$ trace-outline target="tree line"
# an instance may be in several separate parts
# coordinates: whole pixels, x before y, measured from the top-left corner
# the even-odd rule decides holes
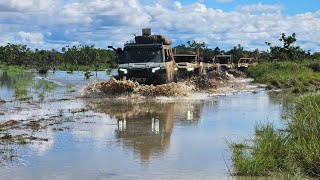
[[[200,43],[193,40],[187,42],[187,45],[183,44],[174,47],[176,53],[185,53],[192,52],[197,53],[206,60],[210,60],[213,56],[218,55],[232,55],[235,62],[240,58],[245,57],[243,58],[250,57],[260,61],[262,60],[271,61],[298,61],[305,60],[320,59],[320,52],[311,53],[308,51],[303,50],[300,46],[296,46],[295,44],[297,40],[295,32],[294,34],[288,36],[283,32],[278,40],[284,44],[281,46],[274,46],[268,42],[264,43],[269,47],[269,51],[260,51],[257,49],[250,51],[246,50],[239,44],[235,46],[228,51],[222,50],[218,47],[212,49],[208,48],[204,42]]]
[[[92,67],[114,68],[117,67],[118,58],[115,51],[97,48],[93,45],[89,46],[88,45],[68,46],[62,48],[61,51],[53,50],[40,50],[38,49],[32,50],[25,45],[19,44],[10,44],[10,43],[4,46],[0,46],[0,64],[9,65],[14,65],[32,67],[42,70],[50,69],[59,66],[60,69],[77,69],[77,66]],[[222,50],[218,47],[211,49],[204,43],[199,43],[193,40],[186,43],[188,44],[182,44],[174,47],[176,53],[183,53],[192,51],[192,52],[197,53],[205,60],[212,60],[212,56],[222,54],[233,55],[235,61],[242,57],[251,57],[257,60],[283,60],[296,61],[308,59],[320,59],[320,52],[316,52],[312,54],[308,51],[303,50],[301,47],[294,45],[297,40],[295,32],[294,34],[287,36],[284,32],[278,40],[284,44],[281,46],[274,46],[268,42],[264,42],[270,49],[267,51],[260,51],[256,49],[252,51],[245,50],[240,44],[227,51]]]
[[[40,50],[38,49],[32,50],[25,45],[19,44],[10,44],[10,43],[4,46],[0,46],[0,63],[6,65],[12,65],[32,67],[39,69],[49,69],[54,68],[59,65],[60,69],[64,67],[75,68],[78,66],[88,66],[105,67],[113,68],[117,66],[117,57],[116,53],[112,50],[107,50],[93,47],[95,45],[87,46],[89,45],[69,46],[63,47],[60,52],[54,49],[50,50]]]

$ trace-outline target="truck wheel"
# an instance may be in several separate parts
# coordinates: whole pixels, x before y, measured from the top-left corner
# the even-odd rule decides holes
[[[224,66],[220,66],[220,70],[221,72],[225,72],[229,69],[228,68]]]
[[[155,85],[159,85],[167,83],[167,78],[166,74],[158,74],[153,81],[154,86]]]
[[[121,80],[123,78],[119,75],[114,76],[112,77],[115,78],[117,80]]]
[[[201,75],[201,68],[196,68],[194,71],[194,76],[198,76]]]

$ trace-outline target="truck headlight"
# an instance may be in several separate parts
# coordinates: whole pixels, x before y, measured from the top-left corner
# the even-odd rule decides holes
[[[155,67],[157,68],[152,68],[152,73],[154,73],[158,70],[160,70],[160,67]]]
[[[127,69],[124,69],[120,68],[119,71],[121,71],[125,74],[127,74],[128,70],[127,72]]]
[[[174,70],[177,71],[178,69],[179,68],[175,67]]]
[[[194,69],[192,66],[191,68],[187,68],[187,71],[193,71]]]

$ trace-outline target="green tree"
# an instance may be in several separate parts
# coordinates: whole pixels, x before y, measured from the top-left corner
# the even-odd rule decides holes
[[[272,60],[288,60],[292,61],[297,60],[301,60],[307,58],[311,55],[308,55],[304,50],[299,47],[301,46],[295,46],[295,42],[297,41],[296,36],[296,34],[294,33],[290,36],[286,36],[286,34],[284,33],[282,33],[280,38],[279,41],[282,42],[283,42],[283,46],[272,46],[272,44],[268,42],[264,42],[270,47],[270,56]]]

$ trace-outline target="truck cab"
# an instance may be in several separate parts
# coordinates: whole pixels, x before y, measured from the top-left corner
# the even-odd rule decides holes
[[[174,54],[175,64],[175,68],[179,77],[183,78],[185,77],[189,77],[193,75],[201,75],[203,68],[202,62],[200,62],[200,59],[198,55],[194,53],[194,54],[189,53],[186,53],[182,54]]]
[[[214,56],[213,64],[214,68],[215,66],[218,67],[219,71],[228,71],[230,69],[234,68],[233,60],[232,55],[218,55]]]
[[[141,84],[152,84],[156,85],[161,84],[172,82],[174,79],[174,61],[173,52],[170,46],[171,41],[167,41],[163,36],[159,35],[149,35],[152,33],[145,33],[145,29],[143,29],[143,36],[136,36],[134,43],[129,43],[125,45],[122,51],[117,51],[119,58],[119,64],[118,73],[120,79],[126,78],[137,82]]]
[[[253,58],[240,58],[238,62],[238,69],[243,70],[247,69],[248,67],[256,64],[255,59]]]

